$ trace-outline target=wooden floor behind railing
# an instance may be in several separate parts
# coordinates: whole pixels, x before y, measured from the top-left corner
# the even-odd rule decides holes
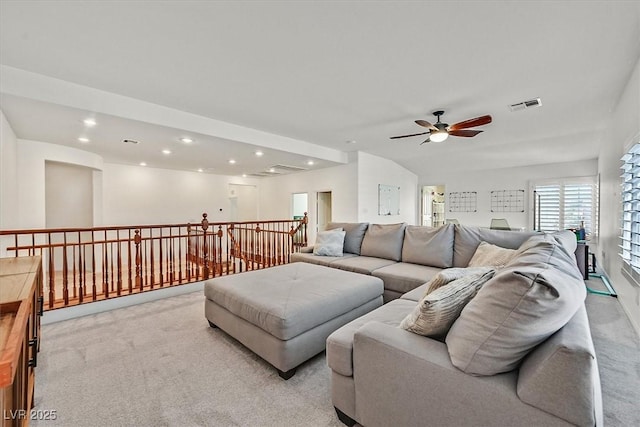
[[[41,255],[43,259],[45,311],[205,280],[209,278],[288,263],[290,254],[307,244],[307,214],[301,220],[281,220],[209,223],[205,212],[200,223],[82,228],[25,230],[0,230],[0,252],[5,256],[22,256]]]

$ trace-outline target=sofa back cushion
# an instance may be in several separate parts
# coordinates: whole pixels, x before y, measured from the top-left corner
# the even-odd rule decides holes
[[[381,258],[397,261],[400,261],[402,256],[402,249],[404,237],[405,223],[397,224],[370,224],[362,242],[361,255],[365,256]]]
[[[467,267],[477,248],[482,241],[504,248],[511,249],[518,249],[522,243],[526,241],[529,237],[539,234],[538,232],[524,232],[516,231],[494,230],[478,227],[459,225],[455,225],[454,249],[453,254],[453,267]]]
[[[348,223],[330,222],[326,228],[327,230],[339,228],[343,229],[346,233],[345,235],[343,252],[360,255],[362,242],[366,231],[368,227],[369,223]]]
[[[452,267],[453,263],[454,224],[448,224],[437,228],[425,226],[407,226],[405,230],[404,239],[402,250],[402,261],[405,262],[430,266],[444,268]]]
[[[529,351],[565,325],[584,303],[586,292],[584,282],[573,258],[549,235],[540,234],[529,239],[510,262],[482,287],[474,299],[467,305],[451,328],[446,338],[449,353],[453,364],[466,373],[480,375],[491,375],[514,370]]]

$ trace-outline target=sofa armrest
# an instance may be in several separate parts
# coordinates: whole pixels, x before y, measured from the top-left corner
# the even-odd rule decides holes
[[[315,246],[304,246],[306,247],[301,247],[299,252],[304,253],[313,253],[314,247]]]
[[[591,337],[586,310],[583,305],[566,325],[530,353],[521,364],[517,388],[518,395],[523,401],[563,418],[575,425],[585,426],[602,425],[602,402],[599,376],[594,346]]]
[[[461,425],[466,420],[476,425],[568,425],[565,421],[522,402],[516,394],[517,371],[486,377],[475,377],[464,373],[452,365],[445,344],[383,323],[373,321],[366,324],[356,331],[354,338],[354,376],[356,392],[356,421],[368,427],[391,425]]]

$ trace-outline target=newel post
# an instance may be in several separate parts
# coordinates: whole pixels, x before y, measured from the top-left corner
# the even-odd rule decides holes
[[[203,233],[203,264],[204,262],[203,276],[204,280],[209,278],[209,270],[208,251],[207,230],[209,226],[209,223],[207,219],[207,213],[202,213],[203,218],[201,222],[201,226]]]
[[[141,240],[140,230],[136,228],[134,237],[135,249],[135,284],[136,288],[140,288],[142,291],[141,268],[141,253],[140,246]]]
[[[306,212],[304,212],[304,216],[302,221],[304,232],[303,230],[304,241],[302,242],[302,246],[306,247],[308,243],[307,229],[308,219],[308,213]]]

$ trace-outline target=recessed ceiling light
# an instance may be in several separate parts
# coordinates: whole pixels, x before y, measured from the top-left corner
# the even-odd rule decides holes
[[[255,155],[259,157],[262,156],[263,156],[264,153],[261,151],[257,151],[256,150]]]
[[[245,178],[247,177],[247,174],[242,174],[242,177]]]
[[[203,172],[203,170],[204,169],[200,168],[196,170],[199,172]]]
[[[274,173],[275,172],[275,168],[270,168],[269,171],[270,173]]]
[[[163,154],[167,155],[171,154],[171,150],[165,149],[163,149],[162,152]]]
[[[308,162],[307,160],[307,165],[312,166],[310,165],[314,165],[314,161],[310,160]]]
[[[147,166],[146,162],[140,162],[139,165],[145,167],[143,166]]]
[[[78,140],[79,142],[86,143],[90,142],[90,140],[88,138],[84,137],[79,137]]]
[[[83,122],[86,126],[91,127],[95,126],[97,123],[94,119],[90,118],[86,118],[88,119],[83,120]]]
[[[192,141],[194,140],[188,137],[183,137],[179,139],[181,140],[180,141],[187,144],[194,142]]]
[[[236,162],[236,160],[232,159],[231,159],[227,162],[230,164],[235,164]]]

